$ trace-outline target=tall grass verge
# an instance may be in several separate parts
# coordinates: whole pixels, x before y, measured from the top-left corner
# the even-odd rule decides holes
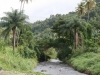
[[[70,58],[67,62],[68,62],[76,69],[81,72],[87,73],[89,75],[100,75],[100,52],[97,53],[93,52],[88,52],[78,55],[75,57]]]
[[[8,70],[19,71],[32,71],[32,70],[37,64],[37,59],[35,58],[24,58],[17,52],[17,48],[15,51],[15,54],[13,54],[13,52],[12,47],[6,47],[5,50],[0,51],[0,69]]]

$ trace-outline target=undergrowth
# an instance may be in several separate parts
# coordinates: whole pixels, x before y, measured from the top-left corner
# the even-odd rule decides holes
[[[14,55],[13,52],[12,47],[6,47],[5,50],[0,50],[0,69],[9,70],[22,71],[32,71],[32,70],[37,64],[37,59],[36,58],[32,58],[28,59],[30,58],[25,58],[21,57],[21,56],[17,51],[17,50],[16,48]]]
[[[98,52],[85,52],[79,55],[72,57],[67,61],[66,62],[70,63],[75,69],[81,72],[87,73],[89,75],[100,75],[100,52],[98,49]]]

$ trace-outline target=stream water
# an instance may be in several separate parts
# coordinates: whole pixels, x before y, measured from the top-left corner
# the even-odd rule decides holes
[[[63,63],[60,61],[56,59],[52,59],[49,61],[43,62],[39,63],[39,64],[33,71],[37,72],[41,72],[46,74],[57,75],[86,75],[88,74],[84,74],[74,70],[73,68],[68,65]]]

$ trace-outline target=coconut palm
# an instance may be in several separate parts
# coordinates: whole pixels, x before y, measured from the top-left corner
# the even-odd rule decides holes
[[[88,21],[89,19],[89,13],[92,9],[93,8],[97,5],[96,4],[95,0],[85,0],[86,3],[85,6],[87,8],[88,14]]]
[[[18,29],[22,30],[20,29],[25,28],[23,26],[26,21],[27,18],[28,20],[28,15],[27,17],[24,13],[23,15],[23,11],[19,12],[18,11],[17,9],[15,10],[12,9],[12,12],[5,12],[5,14],[6,16],[1,18],[1,23],[4,28],[5,26],[5,29],[2,33],[2,37],[3,35],[6,39],[9,34],[11,30],[13,33],[13,52],[15,48],[15,46],[16,34]]]
[[[26,1],[27,4],[29,1],[29,0],[20,0],[21,4],[20,9],[20,11],[24,9],[24,5]],[[33,0],[30,0],[31,1]]]
[[[76,10],[76,11],[80,17],[84,16],[86,12],[85,2],[81,2],[78,6]]]

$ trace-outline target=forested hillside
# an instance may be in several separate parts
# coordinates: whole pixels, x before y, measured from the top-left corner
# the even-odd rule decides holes
[[[42,21],[38,21],[32,24],[32,31],[34,34],[35,38],[49,38],[47,37],[51,38],[55,36],[54,33],[51,32],[51,28],[54,24],[54,23],[60,19],[67,20],[68,18],[72,18],[76,16],[77,15],[73,13],[75,12],[71,12],[68,14],[60,15],[62,14],[51,15],[50,18],[45,19],[47,20]]]
[[[31,23],[27,21],[28,17],[24,12],[23,9],[25,2],[28,3],[28,0],[20,0],[21,2],[20,12],[18,9],[12,9],[12,11],[7,12],[3,13],[6,15],[2,17],[1,16],[0,23],[0,48],[0,70],[10,70],[19,71],[23,72],[26,71],[30,72],[33,71],[33,67],[36,67],[38,63],[38,62],[47,61],[51,59],[55,59],[57,58],[62,61],[69,64],[69,65],[73,66],[76,70],[86,73],[90,75],[100,75],[100,29],[100,0],[96,0],[98,2],[94,2],[96,1],[94,0],[84,0],[78,4],[74,12],[70,12],[67,14],[62,14],[50,15],[50,17],[45,19],[44,21],[37,21],[33,23]],[[38,73],[35,75],[43,75],[45,74]]]
[[[69,14],[65,14],[61,15],[62,14],[51,15],[50,18],[45,19],[47,20],[42,21],[38,21],[32,24],[32,32],[34,33],[34,37],[38,39],[39,38],[49,38],[47,37],[51,38],[55,36],[55,34],[51,32],[51,28],[54,24],[54,23],[60,19],[67,20],[68,18],[72,18],[77,16],[76,13],[77,12],[70,12]],[[100,13],[99,7],[100,9],[100,3],[98,2],[96,6],[93,10],[90,11],[90,20],[91,22],[96,21],[98,21],[98,23],[100,19],[100,15],[99,11]],[[81,17],[86,20],[87,20],[88,16],[87,12],[85,15],[86,16]],[[96,0],[98,1],[100,0]]]
[[[32,31],[34,34],[34,35],[37,45],[36,49],[37,48],[39,49],[40,53],[38,51],[39,56],[38,57],[39,59],[46,60],[53,57],[50,56],[56,56],[56,51],[57,53],[57,57],[61,60],[68,63],[76,69],[82,72],[84,72],[90,75],[100,75],[99,66],[100,68],[100,62],[98,58],[100,54],[100,18],[100,4],[99,0],[97,0],[97,4],[95,1],[96,0],[84,0],[87,2],[82,2],[79,4],[78,5],[75,12],[69,12],[71,13],[60,15],[62,14],[51,15],[50,17],[43,21],[38,21],[34,23],[31,25],[32,29]],[[90,1],[90,6],[89,4]]]

